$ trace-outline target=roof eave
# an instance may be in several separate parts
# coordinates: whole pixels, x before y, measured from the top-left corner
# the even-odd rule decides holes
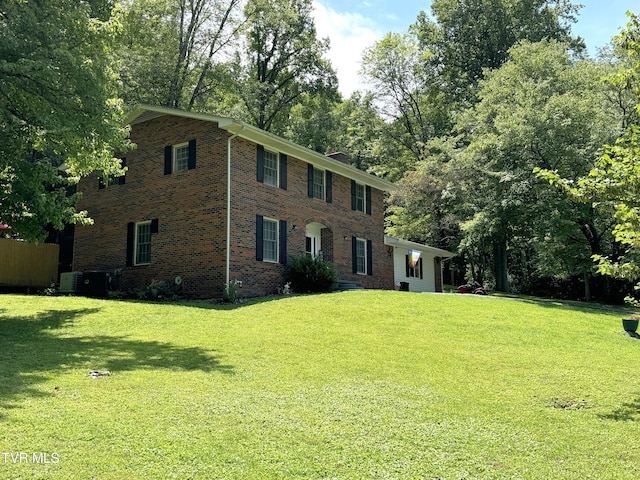
[[[437,256],[444,258],[451,258],[457,256],[457,254],[445,250],[430,246],[394,237],[388,235],[384,235],[384,241],[385,245],[418,250],[435,254]]]
[[[397,190],[398,186],[384,179],[375,176],[351,166],[337,161],[312,150],[294,143],[239,120],[227,117],[185,111],[164,107],[141,105],[130,112],[125,118],[125,124],[131,124],[140,123],[159,116],[166,115],[178,116],[217,123],[220,128],[225,130],[232,134],[260,144],[304,161],[324,170],[328,170],[380,190],[390,192]]]

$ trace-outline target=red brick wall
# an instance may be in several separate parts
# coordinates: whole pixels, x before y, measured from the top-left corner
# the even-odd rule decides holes
[[[153,280],[172,280],[177,275],[183,276],[186,291],[192,296],[211,297],[221,294],[225,279],[227,132],[217,128],[215,123],[176,117],[165,116],[132,126],[131,139],[138,147],[126,154],[128,170],[125,183],[98,190],[98,179],[93,177],[83,180],[78,187],[84,194],[79,208],[88,210],[96,224],[77,228],[74,255],[74,270],[123,269],[122,284],[124,288],[143,287]],[[317,221],[329,228],[333,237],[332,254],[340,279],[358,281],[366,288],[393,288],[393,258],[387,252],[383,236],[383,193],[372,188],[372,215],[351,211],[351,180],[333,173],[333,200],[331,204],[307,197],[307,163],[288,157],[288,189],[284,190],[256,182],[256,144],[240,138],[232,139],[231,252],[230,279],[242,281],[241,296],[252,296],[276,292],[284,283],[284,265],[256,261],[256,214],[287,222],[287,253],[289,257],[301,256],[305,249],[305,225]],[[158,233],[152,235],[152,260],[149,266],[126,267],[127,223],[156,219],[160,222]],[[189,141],[195,138],[197,142],[196,169],[164,175],[164,147]],[[373,241],[373,276],[351,274],[351,239],[352,235]]]

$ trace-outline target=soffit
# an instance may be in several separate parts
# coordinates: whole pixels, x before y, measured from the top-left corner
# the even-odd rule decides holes
[[[414,250],[417,250],[422,252],[434,254],[436,256],[447,258],[457,256],[456,254],[445,250],[423,244],[421,244],[385,235],[384,240],[385,245],[392,246]]]

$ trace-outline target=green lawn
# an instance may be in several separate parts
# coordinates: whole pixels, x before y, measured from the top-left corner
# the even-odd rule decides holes
[[[622,332],[621,314],[487,297],[362,291],[323,295],[266,299],[232,307],[208,303],[156,304],[59,297],[0,296],[0,478],[5,479],[411,479],[640,479],[638,444],[640,440],[640,341]],[[89,370],[110,370],[110,377],[88,378]]]

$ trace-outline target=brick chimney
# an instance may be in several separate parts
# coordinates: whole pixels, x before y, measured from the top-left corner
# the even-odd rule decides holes
[[[327,156],[342,163],[349,165],[351,164],[351,160],[350,159],[345,153],[341,152],[337,152],[329,154]]]

